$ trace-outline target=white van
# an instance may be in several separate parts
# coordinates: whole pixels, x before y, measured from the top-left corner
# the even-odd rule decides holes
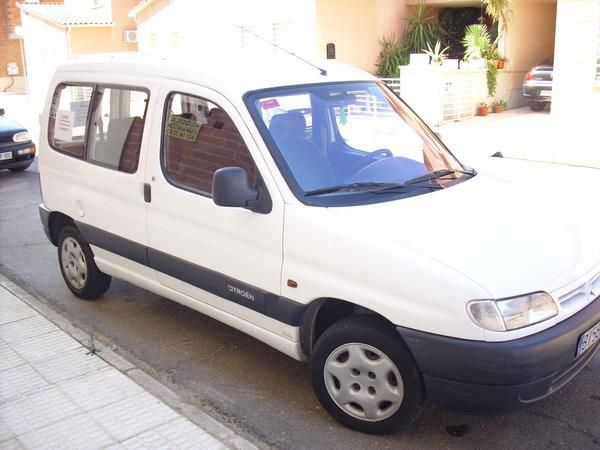
[[[140,57],[112,55],[69,62],[57,68],[44,111],[40,142],[41,218],[47,236],[58,249],[59,264],[67,286],[78,298],[93,299],[105,293],[116,276],[222,321],[299,360],[310,360],[314,391],[325,409],[343,424],[367,433],[387,433],[410,425],[426,401],[470,411],[500,412],[514,410],[546,397],[565,385],[594,358],[600,346],[600,211],[579,194],[558,205],[556,198],[536,199],[504,177],[464,167],[402,100],[373,76],[353,68],[325,63],[317,68],[289,57],[281,66],[261,62],[258,70],[245,66],[235,71]]]

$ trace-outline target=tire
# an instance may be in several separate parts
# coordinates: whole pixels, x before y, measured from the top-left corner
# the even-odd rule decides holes
[[[314,391],[324,409],[337,420],[351,429],[370,434],[386,434],[406,428],[416,420],[423,408],[425,399],[425,393],[421,376],[408,349],[390,325],[377,317],[369,315],[359,315],[346,318],[329,327],[317,341],[311,360],[311,376]]]
[[[12,172],[21,172],[26,170],[31,164],[29,164],[27,165],[18,167],[10,168],[9,170]]]
[[[100,271],[95,264],[93,254],[89,246],[75,227],[71,225],[67,225],[60,231],[57,248],[59,264],[64,281],[72,292],[78,297],[84,299],[95,299],[103,295],[109,288],[111,281],[111,277]]]
[[[546,102],[542,102],[530,101],[528,104],[531,110],[534,111],[539,112],[544,110],[546,106]]]

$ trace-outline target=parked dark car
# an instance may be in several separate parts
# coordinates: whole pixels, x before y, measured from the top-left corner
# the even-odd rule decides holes
[[[11,120],[4,117],[5,110],[0,108],[0,169],[8,169],[14,172],[23,171],[32,164],[36,153],[36,148],[34,144],[31,140],[29,132],[21,125]]]
[[[532,68],[526,75],[523,84],[523,94],[528,103],[529,107],[534,111],[543,111],[546,105],[551,103],[552,99],[553,67],[553,58],[548,58],[538,65]]]

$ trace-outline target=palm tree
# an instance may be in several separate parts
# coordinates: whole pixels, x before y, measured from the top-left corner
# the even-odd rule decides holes
[[[498,36],[491,47],[496,48],[499,41],[503,33],[505,33],[507,29],[507,25],[509,21],[509,17],[512,12],[510,9],[510,0],[482,0],[482,3],[485,7],[486,12],[492,19],[494,23],[498,23],[500,25]]]

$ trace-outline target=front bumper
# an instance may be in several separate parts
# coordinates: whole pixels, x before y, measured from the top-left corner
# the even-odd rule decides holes
[[[580,356],[575,358],[579,337],[600,321],[600,297],[578,313],[548,329],[530,336],[506,342],[488,342],[464,340],[435,335],[397,326],[398,332],[409,347],[423,376],[428,398],[433,402],[450,409],[479,413],[501,413],[515,411],[551,395],[569,382],[593,359],[600,349],[600,341]]]
[[[9,152],[9,150],[13,154],[12,158],[8,160],[4,160],[0,161],[0,169],[9,169],[21,167],[30,165],[33,161],[36,153],[36,149],[35,145],[31,142],[27,142],[20,144],[12,144],[9,146],[0,146],[0,153]],[[33,147],[33,152],[23,155],[19,155],[18,152],[20,150],[29,149]]]

